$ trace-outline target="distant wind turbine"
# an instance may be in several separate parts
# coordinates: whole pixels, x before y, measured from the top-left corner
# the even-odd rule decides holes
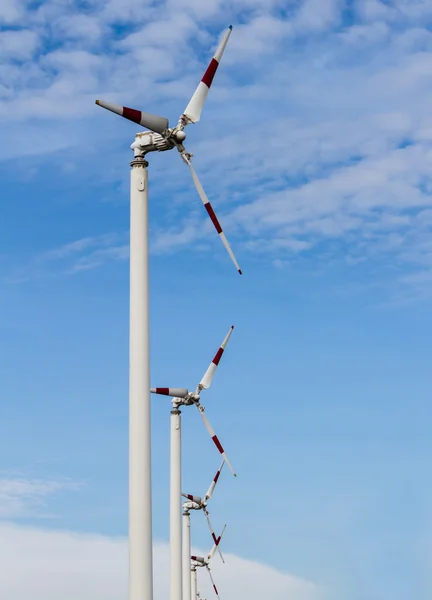
[[[204,408],[200,403],[200,396],[202,391],[210,387],[217,368],[221,359],[234,327],[232,326],[222,343],[197,387],[193,393],[184,388],[152,388],[151,392],[155,394],[172,397],[172,402],[170,436],[170,557],[171,579],[171,590],[173,595],[177,595],[179,585],[181,590],[188,587],[188,581],[182,581],[182,549],[181,498],[182,494],[181,483],[182,464],[181,459],[181,413],[179,409],[183,406],[196,406],[211,437],[216,447],[235,476],[235,473],[228,459],[224,449],[204,413]],[[215,489],[210,486],[211,492]]]

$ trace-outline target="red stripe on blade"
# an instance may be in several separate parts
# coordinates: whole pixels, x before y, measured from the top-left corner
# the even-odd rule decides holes
[[[216,216],[210,203],[211,202],[209,202],[205,204],[205,209],[207,210],[208,214],[216,229],[218,233],[218,234],[222,233],[222,229],[220,224]]]
[[[218,591],[215,585],[213,583],[214,592],[215,590],[216,595],[218,595]]]
[[[215,485],[216,484],[218,480],[221,473],[219,472],[221,471],[218,471],[215,476],[213,482],[214,480]]]
[[[220,453],[223,454],[224,452],[224,450],[221,444],[216,435],[215,434],[212,438],[212,439]]]
[[[219,64],[217,60],[213,58],[208,67],[202,79],[202,82],[210,89],[211,85]]]
[[[156,393],[158,394],[165,395],[169,395],[169,388],[156,388]]]
[[[224,350],[223,348],[219,348],[219,349],[216,354],[212,362],[216,365],[218,365],[223,354]]]
[[[217,538],[216,539],[216,535],[212,532],[212,537],[216,546],[217,546],[219,542]]]
[[[123,117],[124,117],[136,123],[140,124],[141,120],[141,111],[126,107],[123,107]]]

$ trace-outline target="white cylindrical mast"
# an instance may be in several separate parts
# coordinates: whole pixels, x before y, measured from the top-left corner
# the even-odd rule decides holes
[[[197,598],[197,570],[196,566],[192,566],[191,569],[190,573],[191,585],[191,600],[196,600]]]
[[[150,390],[149,329],[149,270],[148,247],[148,181],[147,164],[140,149],[135,149],[135,158],[131,164],[130,215],[130,301],[129,416],[129,600],[153,600],[152,515],[151,478]]]
[[[184,509],[183,516],[183,600],[191,600],[191,547],[190,524],[190,512],[186,509]]]
[[[182,529],[181,504],[181,414],[175,404],[171,413],[170,457],[170,572],[170,600],[182,600]]]

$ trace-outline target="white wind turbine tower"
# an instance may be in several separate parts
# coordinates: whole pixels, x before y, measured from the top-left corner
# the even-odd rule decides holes
[[[172,397],[172,403],[170,437],[170,564],[171,576],[170,580],[171,600],[178,597],[178,591],[180,585],[180,599],[183,587],[183,596],[187,598],[190,594],[188,587],[189,576],[182,582],[182,539],[181,508],[181,416],[180,407],[195,405],[199,411],[205,426],[218,450],[234,475],[236,475],[228,459],[221,443],[216,435],[205,414],[205,410],[200,401],[201,392],[210,387],[218,365],[234,328],[233,325],[227,334],[195,391],[191,394],[186,388],[152,388],[151,393]],[[187,529],[186,538],[191,530]],[[215,483],[210,488],[212,493]],[[187,553],[190,557],[190,549]],[[187,546],[190,548],[190,541]]]
[[[186,137],[184,130],[189,123],[198,123],[210,87],[232,30],[231,25],[220,43],[212,60],[183,114],[175,127],[170,128],[167,118],[97,100],[96,104],[150,130],[137,134],[131,148],[134,153],[134,159],[131,163],[130,216],[130,320],[129,449],[129,600],[153,600],[152,545],[151,453],[150,406],[149,315],[148,238],[148,163],[145,159],[146,153],[177,149],[184,162],[189,166],[195,186],[209,216],[239,273],[240,269],[216,216],[191,163],[191,154],[187,152],[183,144]],[[181,600],[181,585],[179,589],[171,588],[171,600]]]
[[[206,558],[197,556],[191,556],[191,600],[196,600],[198,595],[197,582],[197,575],[196,568],[206,567],[208,573],[215,593],[218,599],[220,600],[218,590],[216,586],[210,569],[209,564],[219,546],[221,540],[226,529],[226,525],[225,525],[221,534],[213,546],[210,552]]]
[[[214,490],[219,478],[225,461],[222,461],[221,465],[218,470],[207,492],[202,498],[200,497],[188,494],[182,494],[188,501],[183,504],[183,600],[186,600],[191,597],[191,579],[190,575],[191,567],[191,545],[190,522],[190,511],[195,510],[197,511],[202,510],[206,517],[208,524],[214,543],[217,547],[218,551],[223,562],[225,561],[219,548],[219,544],[220,538],[217,538],[212,527],[207,507],[208,501],[212,498]]]

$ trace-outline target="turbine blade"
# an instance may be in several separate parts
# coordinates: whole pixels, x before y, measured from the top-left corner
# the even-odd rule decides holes
[[[223,37],[205,73],[183,114],[186,118],[185,120],[190,123],[197,123],[200,119],[203,108],[208,95],[209,90],[223,54],[232,30],[232,26],[230,26]]]
[[[217,598],[220,600],[219,594],[213,578],[211,574],[211,572],[208,566],[206,567],[207,571],[211,580],[213,588]]]
[[[204,408],[200,405],[196,405],[199,411],[203,420],[205,426],[218,450],[223,457],[225,461],[235,477],[236,477],[236,474],[232,467],[224,450],[219,440],[209,422],[204,412]]]
[[[227,251],[239,274],[243,274],[241,270],[233,252],[224,233],[219,221],[205,192],[201,184],[194,168],[189,158],[183,153],[182,157],[190,169],[193,180],[198,193],[211,220],[219,236]]]
[[[201,389],[208,389],[210,386],[216,370],[224,352],[226,346],[235,326],[231,326],[231,327],[214,357],[202,379],[199,385]]]
[[[169,122],[167,118],[126,107],[120,106],[100,100],[95,100],[96,104],[129,120],[157,133],[162,134],[169,126]]]
[[[155,394],[169,396],[171,397],[184,398],[189,395],[188,394],[188,390],[183,388],[151,388],[150,392]]]
[[[204,497],[204,502],[212,498],[213,493],[216,485],[220,476],[225,460],[223,460],[218,470],[215,475],[211,484],[207,492]]]
[[[207,563],[212,559],[215,553],[218,548],[224,534],[226,527],[226,525],[224,525],[224,527],[220,536],[217,539],[216,537],[214,545],[212,548],[207,558]]]
[[[180,495],[185,498],[198,505],[200,505],[202,504],[202,500],[200,497],[183,493]]]
[[[211,523],[208,511],[204,511],[208,524],[214,543],[214,544],[218,551],[221,559],[224,564],[225,562],[223,556],[219,547],[219,543],[221,539],[221,536],[217,538],[212,526]]]

